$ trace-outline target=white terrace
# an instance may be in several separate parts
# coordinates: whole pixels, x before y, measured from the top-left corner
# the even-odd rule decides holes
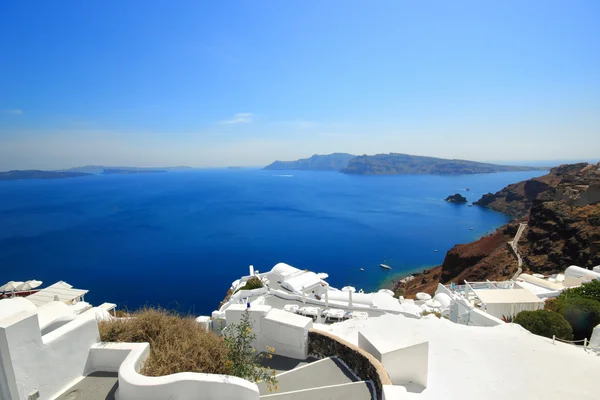
[[[285,264],[278,264],[271,272],[261,274],[251,269],[250,275],[233,283],[232,290],[240,289],[252,276],[261,279],[265,286],[251,291],[240,290],[211,317],[197,317],[198,324],[219,333],[249,312],[257,339],[252,344],[257,353],[268,347],[276,348],[272,366],[278,371],[279,391],[269,394],[264,385],[231,376],[191,373],[182,373],[160,377],[147,377],[139,373],[150,351],[149,343],[100,343],[97,320],[111,317],[105,309],[115,306],[107,303],[100,307],[94,307],[70,295],[37,305],[25,298],[0,299],[0,400],[27,399],[46,399],[67,400],[90,398],[126,400],[228,400],[285,400],[342,399],[346,400],[457,399],[598,399],[600,381],[593,377],[600,368],[600,357],[590,350],[534,335],[514,324],[506,324],[488,312],[503,312],[511,301],[533,307],[538,305],[516,282],[470,284],[450,289],[440,285],[434,298],[421,293],[418,301],[396,300],[388,291],[357,293],[352,288],[334,289],[325,282],[326,275],[302,271]],[[464,326],[432,315],[420,318],[424,310],[437,310],[455,317],[469,317]],[[548,384],[548,375],[560,372],[561,380]],[[600,329],[596,330],[592,343],[600,343]],[[473,305],[478,302],[487,306],[487,313]]]

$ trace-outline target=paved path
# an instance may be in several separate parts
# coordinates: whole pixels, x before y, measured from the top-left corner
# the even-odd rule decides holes
[[[522,267],[523,263],[522,258],[518,251],[518,242],[523,232],[527,227],[527,223],[521,223],[519,226],[518,230],[512,242],[508,242],[513,250],[518,262],[518,268],[517,272],[513,275],[512,279],[514,280],[520,275],[522,271]]]
[[[56,398],[56,400],[114,400],[116,391],[118,386],[118,378],[117,373],[103,372],[96,372],[87,376]]]
[[[311,362],[307,364],[302,363],[289,371],[277,375],[279,389],[271,393],[263,382],[258,383],[259,390],[262,398],[266,399],[307,400],[327,399],[334,400],[371,400],[372,383],[361,381],[351,372],[345,364],[335,357],[331,357]]]

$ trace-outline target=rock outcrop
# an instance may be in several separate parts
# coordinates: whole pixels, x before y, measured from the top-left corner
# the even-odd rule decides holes
[[[583,164],[561,165],[544,176],[510,185],[495,194],[486,195],[475,204],[518,217],[495,232],[469,244],[456,245],[447,253],[443,264],[432,271],[439,272],[439,277],[434,286],[429,280],[423,284],[402,285],[408,298],[418,291],[435,290],[437,282],[462,284],[464,280],[472,281],[493,280],[506,280],[518,270],[517,262],[507,243],[513,240],[520,222],[529,224],[518,242],[518,250],[523,259],[523,272],[548,274],[562,271],[571,265],[591,268],[600,264],[600,164]]]
[[[458,193],[455,194],[450,196],[448,196],[445,200],[445,201],[453,203],[467,203],[468,201],[465,197]]]

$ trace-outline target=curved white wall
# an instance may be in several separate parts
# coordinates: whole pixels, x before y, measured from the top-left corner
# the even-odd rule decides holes
[[[217,400],[237,399],[242,400],[259,400],[259,391],[256,384],[237,377],[222,375],[193,373],[188,372],[159,377],[147,377],[138,373],[149,352],[147,344],[122,344],[131,346],[129,353],[119,367],[119,387],[117,393],[117,400],[162,400],[166,399],[189,400],[195,400],[202,398]],[[110,356],[106,357],[97,354],[98,363],[106,365],[110,363]],[[113,353],[113,360],[119,362],[121,355]]]

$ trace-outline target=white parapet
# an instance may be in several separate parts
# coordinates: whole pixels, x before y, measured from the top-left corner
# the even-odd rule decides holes
[[[211,318],[208,316],[200,316],[195,319],[196,325],[202,327],[204,330],[209,331],[210,331],[211,325]]]
[[[376,330],[366,329],[358,331],[358,346],[371,354],[382,363],[389,375],[391,380],[394,385],[411,385],[417,388],[423,389],[427,387],[429,346],[428,342],[413,341],[403,340],[389,341]]]
[[[252,382],[233,376],[187,372],[158,377],[150,377],[142,375],[139,372],[144,361],[149,353],[148,343],[121,343],[102,347],[96,346],[94,355],[95,361],[106,369],[112,368],[120,363],[118,370],[119,380],[118,399],[123,400],[161,400],[165,399],[194,400],[200,398],[219,400],[237,399],[242,400],[259,400],[259,388]]]
[[[45,399],[52,398],[81,377],[88,358],[90,347],[99,341],[99,334],[94,312],[88,311],[72,321],[42,336],[38,319],[38,315],[28,312],[22,312],[0,321],[0,398],[9,399],[27,399],[30,393],[39,392],[40,398]]]
[[[265,317],[261,325],[262,332],[261,339],[262,345],[274,348],[276,354],[297,359],[305,359],[308,354],[308,331],[313,327],[313,322],[311,318],[298,315],[277,309],[271,309]]]
[[[234,324],[239,324],[245,312],[249,312],[253,333],[257,336],[252,345],[257,352],[263,352],[270,348],[274,348],[276,354],[297,359],[303,359],[307,357],[308,347],[308,332],[312,327],[313,323],[311,318],[293,314],[264,305],[255,305],[249,308],[245,305],[241,304],[232,304],[226,311],[226,323],[228,327]]]

